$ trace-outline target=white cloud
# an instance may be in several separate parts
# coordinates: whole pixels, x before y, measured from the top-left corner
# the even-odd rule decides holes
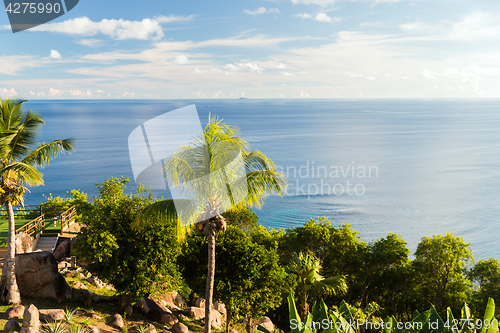
[[[20,55],[18,56],[0,56],[0,73],[8,75],[16,75],[18,71],[40,66],[44,61],[34,56]]]
[[[179,64],[187,64],[189,61],[188,57],[187,57],[184,55],[180,55],[175,58],[175,62]]]
[[[3,88],[1,89],[0,90],[0,97],[5,99],[6,98],[15,97],[19,94],[12,88],[9,90],[5,89],[7,88]]]
[[[257,64],[249,63],[237,63],[233,64],[228,64],[224,66],[222,66],[226,69],[236,71],[247,70],[251,72],[257,72],[261,73],[263,69],[258,66]]]
[[[161,39],[164,35],[161,24],[173,22],[190,20],[192,16],[188,17],[180,16],[161,16],[153,19],[147,18],[140,21],[133,21],[121,19],[104,19],[98,22],[94,22],[87,17],[81,17],[72,19],[57,23],[50,23],[38,26],[29,30],[31,31],[57,33],[82,36],[93,36],[102,34],[118,40],[136,39],[143,40],[147,40],[151,39],[156,40]]]
[[[56,50],[51,50],[50,52],[50,56],[48,56],[52,59],[61,59],[62,57],[60,53]]]
[[[76,42],[76,43],[84,46],[95,47],[99,46],[103,44],[103,41],[99,39],[82,39],[77,41]]]
[[[341,21],[341,18],[337,17],[330,17],[325,13],[319,13],[314,16],[308,13],[300,13],[293,16],[295,16],[304,19],[312,19],[318,22],[322,22],[326,23],[337,22]]]
[[[276,14],[280,14],[280,13],[279,9],[275,8],[270,8],[268,9],[264,7],[260,7],[253,11],[251,11],[247,9],[244,10],[245,13],[251,15],[268,14],[272,14],[272,13]]]

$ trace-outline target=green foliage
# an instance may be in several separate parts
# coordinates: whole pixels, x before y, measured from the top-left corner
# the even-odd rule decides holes
[[[41,327],[40,332],[41,333],[69,333],[69,327],[65,324],[61,322],[54,321],[46,324]]]
[[[281,303],[283,294],[291,290],[290,280],[283,267],[279,265],[276,250],[268,249],[264,246],[252,242],[251,238],[237,227],[229,225],[227,230],[218,237],[216,244],[217,264],[215,270],[214,300],[221,300],[226,306],[230,320],[237,315],[248,315],[252,318],[258,318]],[[187,240],[182,254],[179,258],[179,263],[184,277],[192,289],[199,294],[203,294],[206,282],[207,252],[207,241],[205,237],[195,235]]]
[[[259,227],[258,223],[258,217],[249,206],[245,205],[239,205],[221,214],[225,219],[228,224],[233,225],[238,227],[246,233],[252,233],[255,229]]]
[[[473,292],[472,299],[473,307],[477,309],[480,308],[484,308],[487,304],[489,298],[492,298],[496,300],[500,300],[500,273],[499,260],[492,258],[478,261],[467,273],[467,277],[478,287]],[[496,309],[496,315],[500,314],[500,309]]]
[[[472,252],[470,248],[470,244],[464,242],[461,237],[456,237],[449,233],[431,237],[424,237],[417,247],[413,263],[415,268],[417,283],[416,290],[423,305],[428,304],[434,304],[438,311],[443,310],[446,305],[456,308],[467,299],[471,284],[466,278],[464,274],[468,264],[473,262]]]
[[[77,310],[75,309],[70,309],[66,308],[66,309],[64,312],[64,322],[69,324],[73,324],[76,321],[77,317]]]
[[[138,212],[144,207],[154,202],[150,193],[140,186],[131,194],[125,194],[126,184],[129,180],[122,177],[108,179],[102,184],[97,184],[99,194],[82,214],[83,227],[76,246],[78,256],[84,260],[88,270],[93,273],[113,284],[119,293],[128,293],[136,295],[142,295],[153,292],[157,288],[164,288],[171,289],[180,287],[180,278],[175,261],[180,251],[176,235],[176,221],[160,221],[150,224],[139,231],[134,229],[131,225]]]

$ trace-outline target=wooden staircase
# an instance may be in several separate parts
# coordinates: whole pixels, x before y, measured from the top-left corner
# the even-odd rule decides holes
[[[54,237],[39,237],[38,241],[35,248],[32,250],[35,251],[39,250],[44,251],[48,251],[53,252],[57,243],[58,239],[58,235]]]

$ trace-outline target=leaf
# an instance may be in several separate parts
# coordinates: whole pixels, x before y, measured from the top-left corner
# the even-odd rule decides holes
[[[301,323],[301,319],[296,308],[294,298],[292,294],[289,294],[287,298],[288,300],[289,316],[289,320],[292,325],[293,322],[297,324]],[[298,328],[295,328],[291,329],[291,333],[298,333],[302,331],[297,327]]]

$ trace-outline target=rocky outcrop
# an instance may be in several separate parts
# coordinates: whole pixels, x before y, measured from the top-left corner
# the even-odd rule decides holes
[[[175,291],[172,291],[171,294],[173,302],[175,305],[181,308],[183,308],[187,307],[187,304],[185,299],[179,294]]]
[[[23,314],[23,324],[20,332],[23,333],[38,333],[40,328],[39,312],[37,308],[32,304],[30,304],[25,310]]]
[[[68,255],[69,255],[70,251],[70,242],[69,240],[65,240],[58,245],[54,251],[53,254],[57,262],[58,261],[59,262],[60,261]]]
[[[260,325],[267,329],[268,330],[272,332],[273,330],[274,332],[274,325],[269,317],[265,316],[261,318],[260,319],[257,324],[257,326]]]
[[[182,323],[178,322],[172,326],[172,333],[189,333],[188,327]]]
[[[122,318],[120,314],[116,314],[112,316],[111,317],[109,321],[109,325],[114,327],[116,328],[120,328],[124,326],[123,318]]]
[[[195,320],[199,320],[204,318],[205,316],[205,310],[204,308],[194,307],[190,307],[189,310],[189,314],[188,312],[189,317]]]
[[[17,282],[21,296],[40,297],[48,297],[53,298],[60,302],[71,299],[72,294],[72,290],[62,275],[58,272],[57,263],[51,252],[41,251],[43,252],[36,252],[16,255],[15,262],[15,273]],[[6,277],[2,277],[0,285],[4,286]]]
[[[196,299],[195,303],[195,307],[200,308],[205,308],[205,299],[201,298],[197,298],[199,299]]]
[[[3,319],[22,318],[23,316],[23,312],[24,314],[25,307],[21,305],[16,305],[6,310],[3,317],[5,318]]]
[[[211,321],[212,327],[219,330],[223,328],[224,319],[221,314],[221,313],[214,309],[211,309]],[[201,318],[202,322],[204,322],[205,316],[205,308],[191,307],[189,310],[189,316],[194,319],[196,320],[200,320]]]
[[[18,332],[21,330],[21,326],[19,325],[15,319],[9,319],[4,326],[3,331],[4,332],[14,331]]]
[[[150,320],[163,324],[167,324],[172,325],[178,322],[178,319],[172,314],[170,310],[161,304],[151,299],[147,298],[142,298],[134,304],[134,311],[145,314]]]
[[[32,240],[30,236],[26,233],[18,233],[20,234],[16,234],[15,243],[15,250],[16,254],[30,253],[33,250],[32,245]]]
[[[213,305],[214,309],[218,311],[223,316],[224,320],[227,320],[227,311],[225,305],[225,304],[218,302],[214,302]]]
[[[65,315],[65,313],[63,309],[41,309],[43,310],[39,310],[39,316],[41,321],[51,322],[54,321],[60,321],[64,319]]]

